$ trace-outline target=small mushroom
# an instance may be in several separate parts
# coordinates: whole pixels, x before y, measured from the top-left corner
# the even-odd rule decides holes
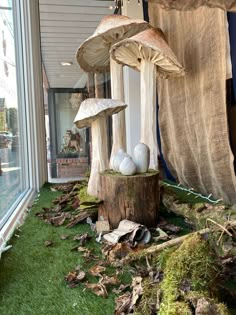
[[[79,64],[82,69],[87,72],[111,72],[111,99],[118,99],[124,101],[123,67],[123,65],[117,64],[114,60],[110,60],[110,56],[109,52],[112,45],[123,39],[134,35],[150,27],[150,26],[146,21],[140,20],[133,20],[126,16],[116,15],[108,15],[103,18],[92,36],[85,40],[78,49],[76,57]],[[125,112],[123,111],[112,117],[112,123],[113,143],[111,156],[117,153],[120,148],[126,150],[126,139],[125,116]]]
[[[130,38],[125,39],[115,44],[111,49],[111,57],[118,62],[131,67],[141,72],[141,137],[140,142],[145,143],[150,149],[150,168],[157,169],[158,167],[158,153],[156,129],[156,75],[158,75],[162,78],[166,78],[176,76],[182,76],[184,73],[184,69],[177,60],[175,55],[166,42],[163,32],[159,29],[150,28]]]
[[[92,140],[92,157],[91,172],[88,184],[88,194],[95,196],[99,195],[98,194],[98,188],[99,172],[107,169],[109,165],[108,160],[108,156],[106,148],[103,146],[107,144],[107,133],[104,129],[106,117],[114,114],[119,112],[127,107],[127,105],[120,101],[111,99],[101,99],[91,98],[83,101],[80,106],[79,110],[75,118],[74,123],[78,128],[82,128],[91,126]]]

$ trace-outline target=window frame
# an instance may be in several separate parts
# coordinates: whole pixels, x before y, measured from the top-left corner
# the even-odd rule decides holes
[[[24,190],[11,207],[0,223],[0,256],[8,240],[18,225],[22,224],[25,216],[35,197],[40,188],[47,180],[46,140],[46,136],[44,114],[43,89],[41,53],[40,46],[39,0],[12,0],[15,46],[16,69],[19,121],[19,129],[21,137],[20,162]]]

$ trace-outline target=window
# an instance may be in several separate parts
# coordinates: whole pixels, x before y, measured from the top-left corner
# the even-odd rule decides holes
[[[19,101],[17,90],[17,74],[16,69],[18,65],[16,61],[15,44],[14,10],[12,0],[1,0],[0,15],[0,27],[1,31],[0,36],[0,41],[1,45],[0,50],[0,188],[0,227],[4,218],[6,219],[10,214],[13,209],[13,207],[26,188],[27,178],[23,178],[23,165],[22,164],[25,158],[22,145],[22,137],[24,132],[19,122],[19,114],[23,109],[19,103]],[[27,176],[27,171],[24,175]]]
[[[0,256],[2,248],[16,227],[22,220],[24,214],[39,188],[47,179],[46,156],[46,140],[44,116],[42,81],[42,64],[40,52],[40,38],[39,23],[38,0],[0,0],[0,120],[0,152],[1,164],[0,187]]]

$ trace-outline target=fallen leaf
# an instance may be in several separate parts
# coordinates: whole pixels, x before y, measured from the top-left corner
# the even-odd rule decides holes
[[[58,190],[52,187],[50,187],[50,189],[52,192],[56,192]]]
[[[120,283],[119,279],[115,276],[110,277],[106,275],[102,275],[99,281],[99,283],[101,283],[106,286],[109,285],[107,286],[112,285],[116,285]]]
[[[116,244],[115,245],[108,253],[108,260],[111,262],[115,262],[117,260],[121,260],[129,254],[132,250],[129,245],[125,242]]]
[[[132,283],[131,287],[133,288],[132,297],[132,305],[135,305],[140,297],[142,296],[143,292],[142,281],[142,277],[135,277],[132,279]]]
[[[169,239],[169,238],[168,234],[161,229],[159,228],[156,229],[156,230],[159,234],[159,236],[155,237],[153,237],[153,240],[157,241],[156,242],[161,240],[165,240]]]
[[[53,245],[53,242],[49,240],[46,240],[44,243],[45,246],[48,247]]]
[[[85,278],[86,274],[84,271],[79,271],[79,272],[76,278],[78,281],[81,281]]]
[[[86,242],[92,238],[88,233],[83,233],[85,234],[81,234],[74,236],[73,240],[75,241],[79,241],[81,246],[84,246]]]
[[[65,280],[68,284],[70,288],[74,288],[78,286],[78,284],[84,280],[86,276],[85,272],[83,271],[77,270],[79,271],[74,270],[70,272],[69,272],[67,276],[65,276]]]
[[[115,310],[115,315],[119,315],[126,314],[130,311],[131,311],[130,307],[131,305],[132,297],[130,292],[127,292],[122,295],[116,298],[115,301],[116,305]]]
[[[104,298],[106,298],[108,295],[106,288],[103,284],[99,283],[94,284],[86,283],[85,286],[89,289],[93,291],[93,293]]]
[[[173,224],[167,224],[165,225],[161,228],[165,231],[174,232],[172,233],[177,233],[181,231],[182,229],[182,228]]]
[[[127,285],[121,284],[118,289],[116,288],[115,288],[111,291],[116,294],[120,294],[121,293],[127,289],[131,287],[130,286],[128,283]]]
[[[69,235],[65,234],[61,235],[60,238],[61,240],[65,240],[69,238]]]
[[[93,266],[93,267],[89,269],[89,271],[93,276],[97,276],[99,275],[106,270],[106,267],[99,265],[99,263]]]

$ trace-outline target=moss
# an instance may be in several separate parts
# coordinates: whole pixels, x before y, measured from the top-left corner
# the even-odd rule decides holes
[[[161,315],[192,315],[192,312],[190,308],[187,303],[183,302],[172,302],[170,303],[164,307],[163,308],[163,304],[162,304],[160,312]]]
[[[78,194],[79,200],[80,200],[80,204],[87,203],[92,203],[96,204],[100,203],[100,200],[97,198],[93,196],[87,194],[87,186],[85,186],[81,188]]]
[[[215,255],[212,252],[208,243],[197,234],[196,234],[185,241],[179,248],[169,255],[169,259],[165,257],[164,279],[161,285],[161,288],[163,292],[163,298],[161,306],[161,314],[178,314],[173,311],[177,312],[176,307],[181,307],[178,305],[176,306],[176,301],[182,298],[181,295],[184,290],[205,291],[209,290],[213,280],[215,279],[217,272]],[[184,288],[185,284],[183,282],[187,283],[188,289]],[[186,310],[184,314],[188,314],[187,307],[186,305]]]
[[[155,170],[149,169],[148,172],[140,174],[141,173],[136,174],[132,176],[126,176],[121,174],[121,173],[113,171],[114,170],[108,169],[110,170],[106,170],[100,173],[100,174],[109,176],[126,177],[130,177],[141,176],[145,177],[147,176],[151,176],[155,174],[158,174],[159,172]]]

